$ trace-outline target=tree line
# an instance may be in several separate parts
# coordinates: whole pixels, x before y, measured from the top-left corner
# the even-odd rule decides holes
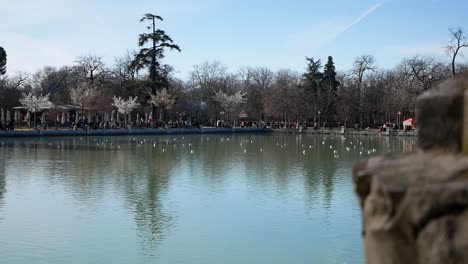
[[[141,33],[138,40],[139,50],[129,52],[115,59],[113,65],[106,65],[101,57],[93,55],[81,56],[73,64],[60,67],[45,67],[31,74],[20,72],[6,76],[6,52],[0,46],[0,107],[7,109],[20,105],[20,100],[27,94],[50,94],[50,101],[56,105],[74,104],[80,106],[83,112],[97,114],[111,111],[116,107],[131,101],[134,107],[128,111],[134,114],[152,113],[153,119],[162,121],[195,120],[203,124],[215,124],[216,120],[235,121],[241,112],[246,113],[246,119],[252,121],[281,122],[285,123],[304,122],[321,126],[347,126],[376,127],[385,123],[393,123],[413,116],[416,97],[442,80],[468,69],[468,64],[456,60],[463,48],[468,46],[466,33],[461,29],[450,29],[450,42],[446,49],[451,59],[417,55],[404,59],[392,69],[379,69],[372,55],[362,55],[355,58],[352,68],[347,71],[336,71],[334,58],[330,55],[323,65],[321,59],[306,56],[303,73],[285,69],[274,71],[266,67],[244,67],[233,72],[218,61],[207,62],[194,66],[188,78],[184,81],[173,76],[173,67],[162,62],[166,50],[182,51],[167,33],[155,27],[163,18],[152,14],[145,14],[141,22],[149,22],[149,33]]]

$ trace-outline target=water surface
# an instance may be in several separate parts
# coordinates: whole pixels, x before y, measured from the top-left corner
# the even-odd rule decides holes
[[[351,168],[354,161],[384,152],[412,150],[414,138],[359,137],[271,134],[221,135],[151,136],[60,138],[0,139],[0,250],[3,263],[261,263],[363,263],[360,211],[358,203],[353,191]]]

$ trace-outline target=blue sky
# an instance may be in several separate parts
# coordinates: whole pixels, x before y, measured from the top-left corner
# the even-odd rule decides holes
[[[186,78],[193,67],[206,61],[218,60],[234,72],[241,66],[265,66],[275,70],[287,68],[302,72],[305,67],[305,56],[319,58],[326,62],[327,55],[332,55],[338,70],[349,70],[354,58],[363,54],[374,54],[379,68],[391,68],[403,59],[417,54],[440,56],[448,60],[443,48],[449,40],[448,27],[461,27],[468,31],[468,21],[466,17],[468,1],[454,0],[390,0],[382,1],[360,0],[331,0],[327,1],[299,0],[233,0],[229,1],[201,0],[67,0],[0,0],[0,46],[4,47],[8,55],[8,71],[12,73],[18,71],[32,72],[45,65],[59,66],[73,63],[78,56],[91,54],[103,57],[106,63],[112,64],[115,57],[121,57],[129,50],[137,49],[138,34],[146,30],[145,24],[138,22],[142,15],[148,12],[161,15],[165,20],[159,24],[181,47],[182,53],[168,51],[165,62],[174,66],[177,77]]]

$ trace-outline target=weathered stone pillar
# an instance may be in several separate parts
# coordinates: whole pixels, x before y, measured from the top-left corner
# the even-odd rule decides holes
[[[463,129],[463,101],[464,89],[468,87],[468,72],[442,83],[436,88],[422,95],[418,100],[416,108],[416,118],[418,133],[418,150],[409,154],[394,154],[375,157],[359,162],[354,166],[353,175],[357,193],[361,202],[363,221],[363,236],[365,247],[366,262],[370,264],[379,263],[468,263],[468,156],[461,154]]]

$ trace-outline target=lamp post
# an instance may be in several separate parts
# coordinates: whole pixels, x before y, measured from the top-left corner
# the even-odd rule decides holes
[[[398,111],[398,120],[397,118],[398,125],[398,130],[400,130],[401,117],[401,113],[402,112]]]
[[[318,111],[318,126],[320,130],[320,123],[321,125],[320,121],[320,117],[321,113],[322,112]]]

